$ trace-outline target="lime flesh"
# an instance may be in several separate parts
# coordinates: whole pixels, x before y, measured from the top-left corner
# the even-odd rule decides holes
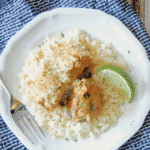
[[[119,88],[120,88],[127,94],[129,99],[127,101],[130,103],[132,100],[134,96],[134,85],[132,81],[127,74],[128,73],[126,73],[121,69],[117,67],[110,65],[108,65],[103,67],[99,70],[97,71],[99,72],[106,78],[104,79],[108,79],[113,83]]]

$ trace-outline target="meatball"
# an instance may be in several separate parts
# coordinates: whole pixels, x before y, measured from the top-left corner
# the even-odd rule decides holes
[[[56,51],[54,51],[53,56],[55,58],[56,62],[57,65],[60,70],[60,71],[63,76],[65,75],[67,77],[65,82],[64,83],[69,80],[69,82],[74,80],[78,78],[82,78],[84,77],[91,76],[90,73],[88,73],[90,67],[93,66],[93,62],[91,57],[88,51],[85,47],[86,46],[80,45],[78,44],[77,46],[67,47],[69,46],[64,46],[64,47],[59,49]]]
[[[96,85],[92,84],[90,80],[88,79],[82,79],[80,80],[76,80],[73,84],[73,89],[71,98],[70,103],[70,108],[72,115],[72,119],[75,121],[81,121],[86,120],[87,122],[91,122],[93,119],[94,118],[101,112],[102,108],[102,96],[100,92],[100,90]]]

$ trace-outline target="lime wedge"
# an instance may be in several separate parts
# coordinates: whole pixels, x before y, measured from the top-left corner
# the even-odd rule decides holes
[[[105,81],[107,79],[113,82],[116,86],[120,88],[126,93],[127,93],[129,99],[128,102],[130,103],[132,100],[134,96],[134,85],[132,81],[127,74],[128,73],[126,73],[121,69],[117,67],[110,65],[108,65],[103,67],[100,69],[96,71],[99,72],[105,77]]]

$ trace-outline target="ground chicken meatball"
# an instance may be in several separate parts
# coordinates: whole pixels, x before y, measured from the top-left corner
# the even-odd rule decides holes
[[[87,122],[91,122],[93,119],[95,117],[101,112],[102,108],[102,101],[101,103],[102,97],[100,93],[100,89],[95,85],[91,83],[90,79],[82,79],[80,80],[76,80],[73,84],[73,89],[71,98],[70,103],[71,101],[71,107],[72,119],[75,121],[81,121],[86,120]]]
[[[88,70],[85,68],[92,68],[94,64],[93,63],[92,59],[87,49],[82,45],[76,45],[78,46],[73,46],[71,47],[65,46],[56,51],[54,51],[53,56],[57,61],[57,65],[60,70],[61,74],[65,75],[65,76],[69,77],[69,82],[74,79],[79,78],[77,77],[81,76],[81,75],[84,70]]]

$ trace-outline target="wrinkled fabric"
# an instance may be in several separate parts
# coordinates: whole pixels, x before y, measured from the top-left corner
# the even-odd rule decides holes
[[[33,19],[39,14],[43,12],[52,10],[56,8],[60,8],[64,7],[71,8],[69,7],[76,8],[90,8],[100,10],[117,18],[130,30],[141,43],[145,47],[147,54],[148,58],[150,58],[150,38],[145,30],[143,25],[139,19],[138,16],[132,8],[127,2],[126,0],[49,0],[37,0],[39,1],[33,0],[1,0],[0,3],[0,55],[5,47],[9,39],[18,31],[24,27],[27,23]],[[150,149],[150,111],[147,116],[143,125],[136,134],[117,150],[146,150]],[[0,150],[28,150],[18,139],[7,126],[0,115]]]

